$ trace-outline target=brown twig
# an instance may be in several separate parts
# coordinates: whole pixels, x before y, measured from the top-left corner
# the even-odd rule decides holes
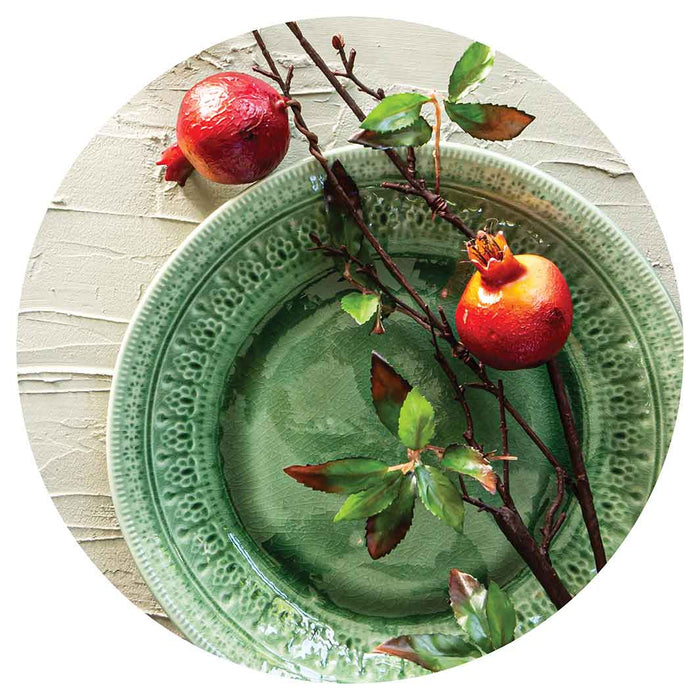
[[[465,441],[472,447],[482,452],[482,446],[477,443],[474,437],[474,430],[473,419],[470,408],[465,396],[464,389],[440,348],[438,343],[435,326],[431,324],[430,328],[435,359],[447,378],[453,390],[455,400],[459,403],[465,418],[466,428],[463,434]],[[445,314],[440,306],[439,310],[441,315]]]
[[[574,493],[580,504],[593,552],[597,571],[601,570],[607,561],[592,493],[574,420],[573,414],[558,361],[555,357],[547,363],[547,367],[569,452],[574,480]]]
[[[557,608],[561,608],[571,600],[571,595],[560,579],[548,556],[544,554],[524,523],[517,510],[504,506],[499,508],[493,516],[496,523],[501,531],[528,566],[542,586],[550,599]]]
[[[416,177],[416,159],[415,148],[412,146],[407,148],[407,153],[406,162],[408,171],[411,177],[414,178]]]
[[[422,198],[428,205],[435,215],[448,221],[463,234],[466,238],[471,239],[475,237],[474,233],[459,216],[452,212],[446,200],[440,195],[430,190],[425,181],[416,174],[415,165],[412,171],[395,149],[385,149],[384,153],[392,162],[411,187],[411,194]],[[360,121],[364,120],[366,115],[348,91],[342,84],[335,73],[326,63],[302,33],[296,22],[286,22],[287,26],[297,39],[306,53],[323,74],[350,109]]]
[[[498,383],[499,419],[499,425],[501,440],[501,452],[503,457],[510,457],[509,449],[507,419],[506,421],[505,399],[503,383],[499,378]],[[503,463],[502,491],[501,495],[505,503],[513,505],[513,502],[510,490],[510,465],[507,458]]]
[[[433,130],[435,138],[435,144],[433,153],[434,157],[435,187],[434,191],[438,196],[440,193],[440,182],[441,170],[440,147],[441,125],[441,109],[439,101],[434,94],[431,96],[430,101],[434,108],[435,114],[435,125]],[[433,211],[433,219],[437,212]]]
[[[477,508],[480,512],[485,511],[495,516],[498,511],[498,508],[490,505],[480,499],[469,496],[463,475],[459,474],[458,477],[461,489],[462,500],[467,503]]]
[[[295,126],[307,140],[310,152],[322,166],[327,178],[338,193],[346,208],[366,239],[377,253],[386,269],[407,292],[416,304],[433,322],[437,323],[437,319],[431,319],[431,313],[427,305],[408,281],[401,270],[383,248],[378,240],[370,230],[364,220],[361,213],[355,207],[333,172],[318,145],[318,136],[308,128],[303,117],[300,104],[291,98],[290,86],[293,67],[289,69],[287,79],[283,79],[259,32],[255,30],[253,35],[270,69],[269,75],[279,86],[283,95],[288,99],[287,105],[292,109]],[[254,67],[260,72],[258,66]]]
[[[369,95],[380,102],[385,96],[385,92],[381,87],[375,90],[370,88],[360,80],[354,72],[354,65],[356,57],[356,52],[354,48],[351,49],[349,55],[346,55],[344,38],[340,34],[333,36],[332,45],[337,51],[340,57],[344,67],[344,72],[338,71],[334,71],[335,76],[346,78],[352,81],[360,91]]]
[[[345,246],[336,247],[324,242],[315,234],[310,234],[310,238],[315,245],[309,251],[319,251],[330,257],[337,257],[356,265],[356,271],[367,276],[373,283],[396,308],[396,310],[410,317],[425,329],[430,330],[430,324],[427,318],[405,303],[382,282],[374,265],[363,261],[349,252]]]

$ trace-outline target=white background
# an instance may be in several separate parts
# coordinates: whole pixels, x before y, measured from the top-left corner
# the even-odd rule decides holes
[[[292,3],[260,2],[248,6],[229,0],[97,3],[65,0],[59,3],[26,2],[4,11],[1,42],[3,77],[0,101],[0,142],[3,214],[0,306],[6,331],[0,358],[4,458],[0,487],[2,550],[2,643],[6,643],[0,685],[7,697],[22,698],[48,693],[57,698],[186,697],[254,692],[284,693],[287,698],[356,695],[418,697],[423,693],[516,694],[521,698],[651,697],[694,689],[700,624],[697,582],[700,484],[693,396],[699,390],[697,305],[698,205],[698,90],[697,25],[689,2],[669,0],[646,11],[641,3],[624,1],[454,3],[386,3],[357,0],[345,7],[307,0]],[[14,376],[15,315],[27,258],[46,206],[66,170],[103,121],[150,79],[202,48],[253,28],[306,17],[344,14],[385,16],[425,23],[478,38],[533,69],[573,99],[607,135],[635,172],[656,212],[676,266],[686,329],[686,362],[682,410],[664,471],[642,517],[608,567],[572,604],[519,642],[468,666],[425,679],[364,687],[317,685],[270,678],[202,653],[153,622],[122,597],[88,560],[65,527],[46,494],[24,434]]]

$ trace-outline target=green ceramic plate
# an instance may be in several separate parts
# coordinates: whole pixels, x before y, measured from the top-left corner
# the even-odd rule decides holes
[[[110,406],[109,448],[112,489],[121,526],[138,566],[160,603],[183,632],[198,646],[252,667],[299,678],[350,681],[386,680],[425,673],[413,664],[368,652],[378,643],[400,633],[455,630],[445,595],[448,571],[453,566],[506,585],[518,608],[521,635],[554,610],[487,514],[468,510],[462,537],[418,506],[413,529],[395,551],[380,561],[371,561],[363,545],[363,522],[330,523],[341,498],[308,490],[282,473],[285,466],[359,454],[400,462],[401,449],[373,413],[369,392],[370,350],[377,349],[440,408],[437,444],[453,441],[461,432],[460,417],[430,354],[427,336],[405,318],[390,317],[384,336],[371,336],[340,310],[338,300],[346,290],[326,258],[306,251],[309,232],[325,233],[319,166],[309,160],[270,177],[213,213],[181,246],[155,280],[131,324],[120,355]],[[676,414],[681,376],[682,335],[676,311],[658,279],[637,250],[606,217],[571,190],[541,172],[483,149],[448,146],[443,149],[444,192],[473,228],[493,217],[502,222],[514,250],[544,253],[560,266],[572,287],[576,323],[562,359],[581,433],[608,553],[615,551],[639,515],[664,459]],[[445,222],[432,222],[422,205],[378,188],[378,182],[395,176],[390,163],[380,152],[351,148],[336,152],[361,187],[368,220],[421,293],[435,302],[463,242]],[[509,396],[563,460],[567,456],[544,368],[503,375]],[[513,427],[511,450],[519,456],[512,478],[517,501],[530,527],[537,528],[553,488],[552,471],[520,431]],[[579,512],[574,504],[553,549],[553,560],[570,590],[578,591],[592,578],[593,566]],[[487,446],[498,446],[493,398],[476,392],[471,397],[479,434]],[[425,152],[422,167],[428,173],[430,153]]]

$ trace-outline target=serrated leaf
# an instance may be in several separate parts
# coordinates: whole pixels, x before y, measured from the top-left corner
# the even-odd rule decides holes
[[[389,465],[370,458],[357,457],[336,460],[314,465],[294,465],[283,469],[287,474],[302,484],[315,490],[333,493],[350,493],[357,492],[379,483],[390,477]]]
[[[441,462],[444,468],[466,475],[480,482],[487,491],[493,495],[496,491],[496,474],[488,461],[482,453],[470,446],[458,444],[451,444],[445,450]]]
[[[345,295],[341,300],[341,308],[355,320],[358,325],[362,325],[372,318],[376,313],[379,302],[379,297],[373,294],[364,294],[360,292],[352,292]]]
[[[412,124],[396,131],[382,132],[367,130],[362,130],[348,139],[349,142],[376,149],[384,149],[409,146],[418,147],[428,142],[432,135],[432,128],[425,119],[421,116]]]
[[[345,246],[349,252],[364,260],[369,260],[369,254],[363,234],[352,218],[351,213],[329,178],[324,182],[324,199],[327,215],[327,230],[332,243],[336,247]],[[340,160],[336,160],[330,168],[351,202],[353,210],[362,214],[362,203],[357,185],[345,169]],[[339,268],[343,267],[343,261],[336,261]]]
[[[376,560],[391,552],[404,538],[412,524],[416,492],[415,477],[412,473],[401,478],[398,494],[389,507],[368,519],[366,529],[366,545],[371,558]]]
[[[351,494],[345,501],[340,509],[334,517],[334,522],[351,519],[364,519],[376,514],[388,507],[397,496],[400,484],[401,471],[396,470],[385,480],[360,492]]]
[[[473,577],[456,569],[451,569],[449,579],[449,589],[450,601],[456,621],[474,643],[486,654],[494,649],[490,639],[489,629],[486,611],[487,589]]]
[[[464,510],[461,496],[447,476],[439,469],[422,464],[416,466],[415,471],[419,496],[428,511],[445,522],[458,532],[462,532]]]
[[[412,387],[382,356],[373,351],[371,357],[371,393],[374,406],[380,420],[394,435],[398,436],[400,410]]]
[[[495,52],[489,47],[478,42],[473,42],[465,51],[454,67],[449,80],[448,99],[455,102],[465,95],[474,90],[490,73],[494,62]]]
[[[422,105],[429,102],[430,98],[417,93],[400,93],[385,97],[367,116],[360,125],[362,129],[379,132],[395,131],[409,126],[418,120]]]
[[[429,403],[417,388],[413,388],[406,397],[401,408],[399,416],[398,435],[402,443],[407,447],[414,450],[421,449],[428,443],[435,433],[435,414],[433,406]]]
[[[513,604],[510,598],[495,582],[491,582],[488,588],[488,593],[486,603],[486,611],[491,635],[491,639],[495,648],[499,648],[513,641],[515,628],[517,623],[516,614]]]
[[[479,649],[468,640],[456,635],[434,634],[423,634],[421,635],[405,635],[391,639],[376,647],[373,652],[387,654],[411,661],[431,671],[440,671],[459,665],[482,655]]]
[[[466,132],[476,138],[494,141],[509,140],[517,136],[533,121],[534,117],[518,109],[501,105],[471,103],[459,104],[446,101],[445,106],[447,115]]]

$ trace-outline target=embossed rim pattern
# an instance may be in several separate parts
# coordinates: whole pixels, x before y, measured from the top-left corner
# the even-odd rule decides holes
[[[134,424],[133,415],[148,415],[147,402],[139,407],[137,396],[151,397],[157,371],[144,347],[158,353],[158,343],[168,336],[171,326],[190,299],[191,288],[179,286],[180,272],[196,264],[208,264],[225,254],[231,240],[219,234],[223,225],[232,226],[243,236],[265,224],[274,209],[293,205],[307,182],[321,171],[311,158],[257,184],[213,213],[186,239],[155,278],[135,314],[121,347],[110,401],[108,427],[108,449],[110,480],[117,514],[128,545],[145,580],[169,616],[192,641],[213,653],[266,670],[302,678],[336,678],[311,664],[307,666],[284,659],[266,649],[242,629],[236,629],[213,609],[172,548],[157,504],[149,474],[150,469],[142,449],[145,428]],[[606,263],[608,273],[633,275],[646,294],[629,302],[629,312],[645,330],[644,350],[658,382],[653,389],[661,432],[657,437],[657,468],[663,460],[673,427],[680,388],[681,327],[674,306],[649,264],[609,219],[572,190],[547,175],[511,159],[477,148],[449,145],[444,147],[445,182],[458,179],[464,187],[487,190],[491,199],[501,197],[551,225],[606,241],[617,252]],[[378,180],[392,175],[391,166],[381,153],[348,146],[328,154],[342,156],[346,165],[361,161]],[[378,680],[413,674],[389,659],[363,678],[338,678],[346,680]],[[571,239],[568,243],[582,247],[584,241]]]

